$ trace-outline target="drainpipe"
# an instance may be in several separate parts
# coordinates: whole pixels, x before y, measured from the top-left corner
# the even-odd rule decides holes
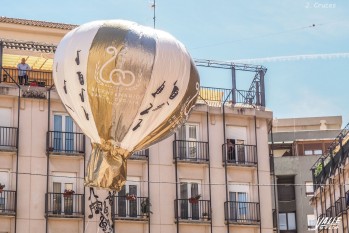
[[[48,128],[46,140],[46,146],[47,164],[46,188],[45,211],[45,216],[46,222],[45,220],[46,228],[46,233],[48,233],[48,202],[49,182],[49,144],[49,140],[50,122],[51,116],[50,118],[51,106],[51,91],[54,85],[53,83],[48,90],[48,119],[47,128]]]
[[[262,220],[260,212],[260,195],[259,178],[259,164],[258,160],[259,162],[258,155],[258,145],[257,147],[258,142],[257,137],[257,133],[256,116],[254,116],[255,135],[256,151],[257,167],[257,181],[258,197],[259,208],[258,212],[259,210],[260,224],[260,233],[262,232]]]
[[[173,148],[173,152],[175,159],[175,177],[176,195],[175,207],[176,221],[176,232],[179,233],[179,224],[178,207],[178,173],[177,168],[178,170],[177,163],[177,155],[176,134],[174,134]]]
[[[207,105],[206,119],[207,127],[207,143],[208,163],[209,161],[208,165],[209,181],[209,192],[210,202],[209,209],[211,218],[210,227],[210,232],[212,233],[213,231],[213,225],[212,208],[212,198],[211,181],[211,177],[210,160],[210,148],[209,125],[209,106]]]
[[[275,166],[274,161],[275,163],[273,149],[274,143],[273,136],[273,132],[272,127],[274,126],[271,126],[271,154],[272,158],[271,158],[273,162],[272,161],[273,171],[273,176],[272,174],[273,182],[274,199],[274,203],[276,215],[276,232],[279,232],[278,221],[279,223],[278,219],[279,209],[278,210],[277,196],[276,183]]]
[[[151,203],[150,200],[150,163],[149,158],[150,160],[149,155],[149,150],[148,148],[147,161],[147,168],[148,184],[147,182],[148,189],[148,193],[149,203]],[[148,221],[148,233],[152,232],[151,231],[151,224],[150,226],[151,220],[151,213],[147,213],[149,214]]]

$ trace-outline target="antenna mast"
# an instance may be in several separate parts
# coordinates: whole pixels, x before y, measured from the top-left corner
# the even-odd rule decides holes
[[[152,9],[153,7],[153,26],[155,30],[156,22],[156,0],[153,0]]]

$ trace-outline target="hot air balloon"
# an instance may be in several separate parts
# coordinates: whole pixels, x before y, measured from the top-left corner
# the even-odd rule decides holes
[[[57,91],[67,111],[85,134],[91,139],[92,149],[85,179],[85,185],[91,187],[97,187],[115,191],[119,191],[125,182],[127,171],[127,158],[135,151],[143,149],[167,137],[176,130],[178,126],[184,123],[195,103],[199,92],[199,76],[194,63],[184,46],[171,35],[165,32],[142,26],[132,22],[120,20],[109,20],[92,22],[80,26],[68,33],[60,42],[55,53],[53,68],[53,77]]]

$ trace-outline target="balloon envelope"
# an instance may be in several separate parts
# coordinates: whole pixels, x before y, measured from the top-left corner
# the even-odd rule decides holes
[[[156,142],[166,137],[188,118],[189,113],[196,101],[199,89],[199,76],[193,61],[183,45],[168,33],[139,25],[128,21],[115,20],[91,22],[80,26],[67,34],[60,43],[55,54],[53,75],[57,91],[68,112],[86,135],[90,138],[93,145],[93,149],[89,164],[86,185],[106,188],[116,190],[120,189],[126,176],[126,159],[133,151],[143,149]]]

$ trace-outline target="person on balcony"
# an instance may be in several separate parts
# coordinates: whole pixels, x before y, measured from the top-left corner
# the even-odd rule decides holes
[[[28,78],[27,71],[32,69],[31,68],[27,63],[26,65],[26,59],[24,58],[22,58],[20,63],[17,65],[18,73],[19,84],[22,85],[23,85],[23,80],[25,81],[25,85],[28,85]]]

